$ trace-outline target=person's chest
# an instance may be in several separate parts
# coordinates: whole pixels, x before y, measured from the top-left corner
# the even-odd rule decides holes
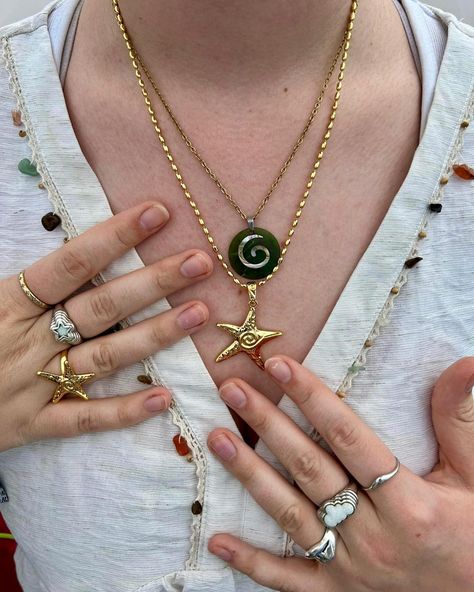
[[[315,342],[357,264],[377,230],[408,171],[418,141],[419,129],[419,81],[412,66],[404,79],[398,81],[396,96],[389,96],[386,79],[362,84],[354,80],[347,82],[331,138],[307,202],[281,268],[265,286],[258,288],[257,322],[260,328],[281,331],[284,335],[266,343],[261,352],[264,359],[282,351],[302,361]],[[192,247],[213,252],[165,157],[133,76],[115,88],[108,88],[107,96],[121,98],[108,101],[97,97],[78,69],[81,63],[72,59],[65,85],[65,94],[70,117],[83,152],[98,178],[115,213],[147,199],[161,200],[171,212],[171,220],[163,231],[137,249],[145,264]],[[182,110],[182,122],[195,143],[247,216],[252,216],[300,132],[307,114],[293,96],[294,111],[288,120],[274,112],[281,103],[287,115],[288,104],[283,99],[243,106],[241,112],[205,109]],[[234,284],[215,258],[215,272],[208,281],[168,297],[173,306],[191,299],[202,299],[211,310],[208,326],[193,336],[193,341],[212,378],[217,385],[230,376],[242,377],[277,403],[283,394],[244,353],[217,364],[214,358],[232,342],[232,336],[215,326],[219,322],[241,325],[248,311],[247,292]],[[246,225],[188,150],[160,109],[168,145],[213,237],[226,259],[229,242]],[[255,223],[273,233],[281,244],[287,237],[328,122],[333,93],[330,89],[320,114],[293,163]],[[403,100],[403,109],[392,108]],[[152,95],[153,105],[158,106],[158,99]]]

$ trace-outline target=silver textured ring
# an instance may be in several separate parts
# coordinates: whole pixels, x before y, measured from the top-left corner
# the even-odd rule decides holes
[[[309,559],[315,560],[323,564],[329,563],[330,561],[334,559],[336,551],[336,532],[330,528],[326,528],[325,532],[321,540],[309,549],[305,551],[305,557]]]
[[[323,502],[317,512],[319,518],[324,525],[328,528],[333,528],[340,524],[344,521],[356,511],[358,504],[358,495],[356,491],[348,487],[341,491],[331,498]]]
[[[400,467],[400,463],[399,459],[395,456],[396,465],[394,470],[386,474],[384,474],[378,477],[367,487],[361,487],[365,491],[373,491],[380,487],[394,477],[399,471]]]
[[[70,345],[78,345],[83,341],[81,336],[77,329],[65,310],[59,305],[57,305],[54,310],[52,319],[50,325],[50,329],[54,336],[55,340],[62,343],[66,343]]]

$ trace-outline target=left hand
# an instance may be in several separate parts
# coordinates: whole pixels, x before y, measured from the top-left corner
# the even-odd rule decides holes
[[[281,558],[251,546],[228,534],[215,535],[209,542],[209,549],[236,569],[246,574],[258,583],[281,592],[453,592],[472,592],[474,584],[474,400],[470,389],[474,376],[474,357],[465,357],[445,370],[435,384],[432,402],[433,423],[439,445],[439,462],[428,476],[419,477],[402,465],[398,474],[376,490],[369,492],[359,491],[359,504],[354,514],[337,527],[336,557],[325,565],[300,557]],[[257,502],[305,550],[322,538],[325,528],[317,516],[315,506],[332,497],[354,480],[366,488],[378,476],[390,472],[395,466],[395,457],[374,432],[315,375],[290,358],[279,356],[266,361],[266,370],[301,410],[331,447],[335,458],[313,441],[288,417],[264,396],[240,379],[227,380],[220,388],[221,398],[252,427],[290,473],[299,488],[293,486],[232,432],[219,428],[209,435],[209,446],[222,462],[246,487]]]

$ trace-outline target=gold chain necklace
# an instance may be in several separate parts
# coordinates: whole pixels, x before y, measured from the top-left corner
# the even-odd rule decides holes
[[[308,198],[330,138],[338,108],[354,24],[358,7],[358,0],[351,0],[350,13],[344,36],[341,61],[332,110],[320,148],[306,183],[305,189],[300,201],[286,239],[281,246],[271,233],[263,229],[254,227],[253,219],[248,220],[248,228],[238,233],[231,243],[229,249],[229,257],[231,265],[236,273],[253,281],[246,283],[240,281],[229,267],[211,234],[172,154],[161,129],[139,69],[137,53],[126,28],[117,0],[112,0],[115,16],[127,48],[132,65],[155,131],[172,170],[211,247],[227,274],[238,286],[248,291],[248,314],[242,325],[236,325],[218,322],[217,326],[226,330],[234,337],[234,341],[217,356],[216,362],[222,361],[242,352],[246,353],[260,368],[264,369],[264,363],[260,355],[260,349],[264,342],[283,334],[279,331],[271,331],[259,329],[256,322],[256,313],[257,301],[256,294],[257,286],[262,286],[271,279],[278,270],[286,254]]]
[[[254,222],[263,210],[288,169],[296,154],[303,142],[309,130],[319,111],[327,89],[344,46],[345,40],[345,35],[343,40],[339,46],[328,71],[320,92],[313,106],[309,116],[302,131],[285,162],[279,172],[263,199],[257,208],[253,216],[247,216],[242,210],[238,204],[216,174],[203,158],[183,128],[145,64],[143,59],[135,48],[134,49],[137,61],[144,72],[147,78],[185,144],[196,159],[227,200],[234,208],[244,221],[253,220]]]

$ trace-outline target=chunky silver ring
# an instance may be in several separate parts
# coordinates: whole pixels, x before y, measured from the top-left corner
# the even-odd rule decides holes
[[[341,491],[331,498],[323,502],[317,512],[318,516],[324,525],[328,528],[333,528],[335,527],[344,521],[356,511],[358,504],[358,493],[352,489],[348,487]]]
[[[367,487],[361,487],[365,491],[373,491],[375,490],[394,477],[399,471],[400,467],[400,463],[399,459],[395,456],[396,465],[394,470],[386,474],[382,475],[378,477]]]
[[[54,310],[50,326],[50,328],[57,342],[70,344],[68,345],[77,345],[82,342],[82,338],[77,329],[65,310],[59,305],[57,305]]]
[[[326,528],[325,532],[321,540],[305,552],[305,557],[309,559],[315,560],[323,564],[329,563],[330,561],[334,559],[336,551],[336,532],[330,528]]]

